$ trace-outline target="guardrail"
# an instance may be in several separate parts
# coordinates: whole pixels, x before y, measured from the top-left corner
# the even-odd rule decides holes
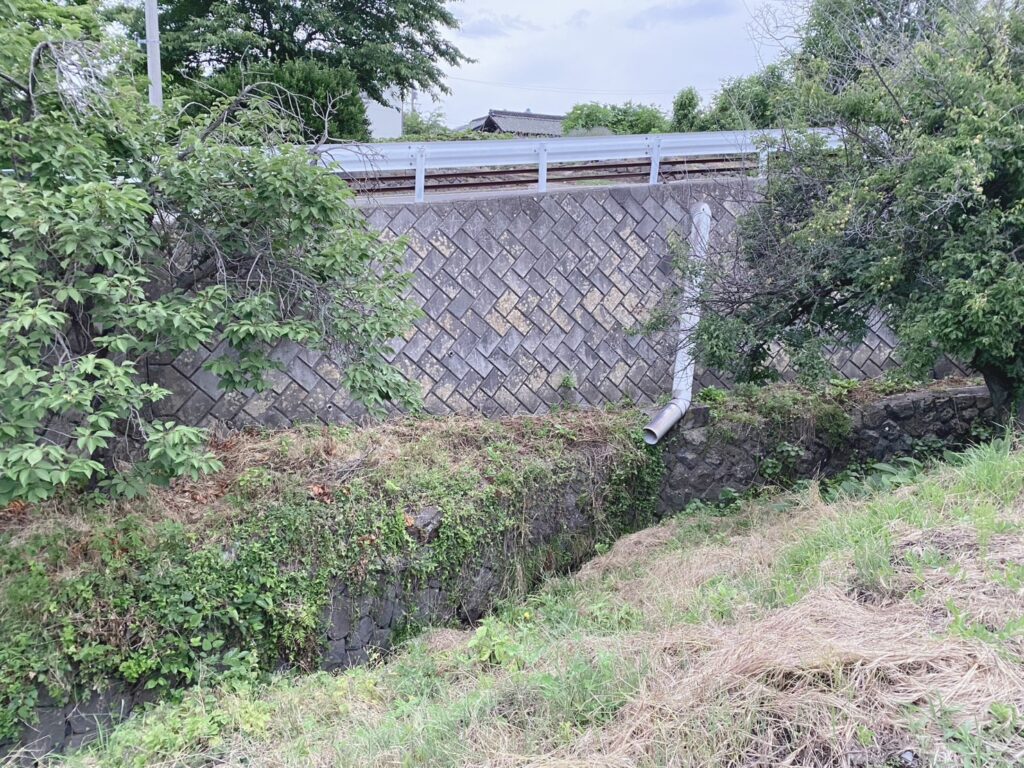
[[[549,164],[642,160],[649,165],[649,184],[658,184],[660,164],[664,158],[716,158],[756,155],[764,165],[768,145],[784,137],[782,130],[660,134],[627,136],[573,137],[542,139],[521,139],[486,141],[449,141],[406,143],[361,143],[326,145],[318,150],[323,163],[355,177],[367,177],[378,173],[411,171],[415,173],[415,201],[422,202],[425,196],[427,172],[433,170],[504,168],[516,166],[536,167],[536,187],[540,192],[547,189]],[[815,128],[814,133],[830,137],[829,144],[839,143],[835,131]]]

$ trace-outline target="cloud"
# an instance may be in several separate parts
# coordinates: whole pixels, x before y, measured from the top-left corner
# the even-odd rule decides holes
[[[505,37],[516,32],[527,31],[536,31],[541,28],[520,16],[514,16],[506,14],[485,13],[469,16],[460,22],[459,34],[466,38],[496,38]]]
[[[625,26],[634,29],[645,29],[666,24],[680,24],[690,22],[697,22],[731,15],[735,8],[733,0],[684,0],[680,2],[670,2],[651,6],[625,20]]]
[[[581,9],[571,15],[567,20],[567,25],[577,28],[582,28],[587,27],[592,16],[591,10]]]

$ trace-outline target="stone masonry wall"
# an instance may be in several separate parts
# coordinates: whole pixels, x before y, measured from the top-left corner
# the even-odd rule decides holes
[[[462,571],[446,586],[442,578],[417,578],[414,558],[394,558],[366,584],[355,586],[338,579],[332,586],[323,618],[322,668],[333,671],[365,663],[391,648],[396,639],[414,627],[477,622],[495,602],[513,592],[507,586],[522,577],[523,558],[543,552],[545,564],[531,574],[527,589],[553,570],[574,569],[593,554],[597,541],[608,532],[601,505],[595,502],[595,489],[606,486],[613,465],[595,474],[596,462],[589,463],[546,493],[536,495],[523,506],[521,524],[464,565]],[[43,685],[39,687],[39,700],[18,744],[0,744],[0,765],[33,767],[45,755],[75,750],[102,735],[144,703],[156,701],[152,691],[111,680],[67,703],[54,700]],[[439,508],[429,506],[416,513],[413,535],[430,547],[445,519]],[[620,521],[626,531],[635,529],[642,521]]]
[[[837,445],[811,429],[786,439],[802,448],[802,454],[790,473],[794,479],[834,475],[856,461],[878,462],[913,454],[920,448],[961,448],[971,442],[979,430],[993,423],[996,415],[986,387],[947,387],[937,383],[930,389],[891,396],[868,404],[851,406],[851,428],[849,436]],[[665,516],[679,512],[693,500],[718,501],[726,488],[739,493],[767,483],[761,471],[765,460],[773,455],[778,445],[762,435],[728,429],[717,429],[707,406],[693,406],[662,443],[666,472],[659,498],[659,514]]]
[[[514,552],[558,552],[568,568],[580,565],[593,551],[599,530],[592,499],[595,478],[581,475],[567,480],[556,492],[538,495],[524,510],[524,528],[512,535],[512,540],[468,564],[459,577],[460,595],[446,593],[439,579],[419,581],[405,573],[410,563],[394,563],[394,569],[380,574],[374,589],[351,594],[346,583],[334,584],[324,618],[323,667],[336,670],[359,664],[388,649],[409,620],[419,625],[477,621],[505,591],[503,587],[513,568]],[[991,423],[994,412],[985,387],[935,387],[922,391],[896,395],[853,408],[850,434],[837,446],[812,432],[798,438],[804,453],[793,473],[794,478],[834,474],[856,460],[881,461],[912,453],[918,444],[957,448],[970,441],[975,430]],[[725,487],[739,492],[766,482],[760,473],[762,463],[775,447],[761,430],[727,436],[715,430],[707,408],[692,408],[662,444],[666,469],[659,496],[659,516],[680,512],[693,499],[717,500]],[[129,715],[137,705],[152,698],[147,693],[114,683],[67,705],[54,702],[42,688],[32,725],[24,729],[21,752],[5,754],[0,744],[0,763],[30,766],[43,754],[78,748]],[[416,515],[417,536],[427,543],[442,522],[436,508],[425,508]]]
[[[696,180],[655,186],[594,187],[546,193],[513,193],[442,202],[363,204],[369,223],[388,237],[404,237],[408,245],[407,266],[413,274],[411,298],[426,314],[395,347],[394,364],[422,386],[427,413],[482,413],[488,416],[541,412],[565,402],[594,406],[629,398],[641,405],[657,401],[670,388],[675,332],[643,336],[635,331],[661,301],[672,280],[670,238],[690,235],[690,211],[697,202],[709,202],[713,215],[712,249],[729,249],[737,216],[757,197],[756,181],[738,177]],[[205,427],[213,424],[286,426],[300,422],[347,422],[364,414],[339,388],[342,372],[335,362],[321,354],[286,343],[273,353],[286,368],[271,375],[272,388],[262,393],[224,393],[202,364],[222,351],[206,349],[149,365],[149,378],[174,393],[158,405],[158,414]],[[880,328],[860,347],[843,353],[835,364],[848,377],[874,376],[889,365],[895,341]],[[718,383],[716,377],[705,372],[698,384]]]

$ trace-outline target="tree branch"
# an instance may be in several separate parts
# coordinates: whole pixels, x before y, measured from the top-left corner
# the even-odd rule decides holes
[[[256,83],[245,87],[227,108],[206,126],[199,136],[199,143],[204,142],[223,125],[241,110],[248,101],[254,91],[262,83]],[[178,154],[178,160],[183,161],[195,153],[196,149],[193,145]]]
[[[21,91],[27,96],[31,97],[31,92],[27,85],[24,84],[4,72],[0,72],[0,79]]]

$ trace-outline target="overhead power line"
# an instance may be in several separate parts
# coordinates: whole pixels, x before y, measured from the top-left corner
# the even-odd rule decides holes
[[[456,81],[491,86],[524,90],[571,94],[585,94],[614,96],[619,95],[645,96],[674,95],[680,89],[662,90],[635,90],[631,89],[615,90],[590,89],[582,88],[565,88],[556,86],[519,84],[495,81],[489,81],[453,76],[447,78]]]

